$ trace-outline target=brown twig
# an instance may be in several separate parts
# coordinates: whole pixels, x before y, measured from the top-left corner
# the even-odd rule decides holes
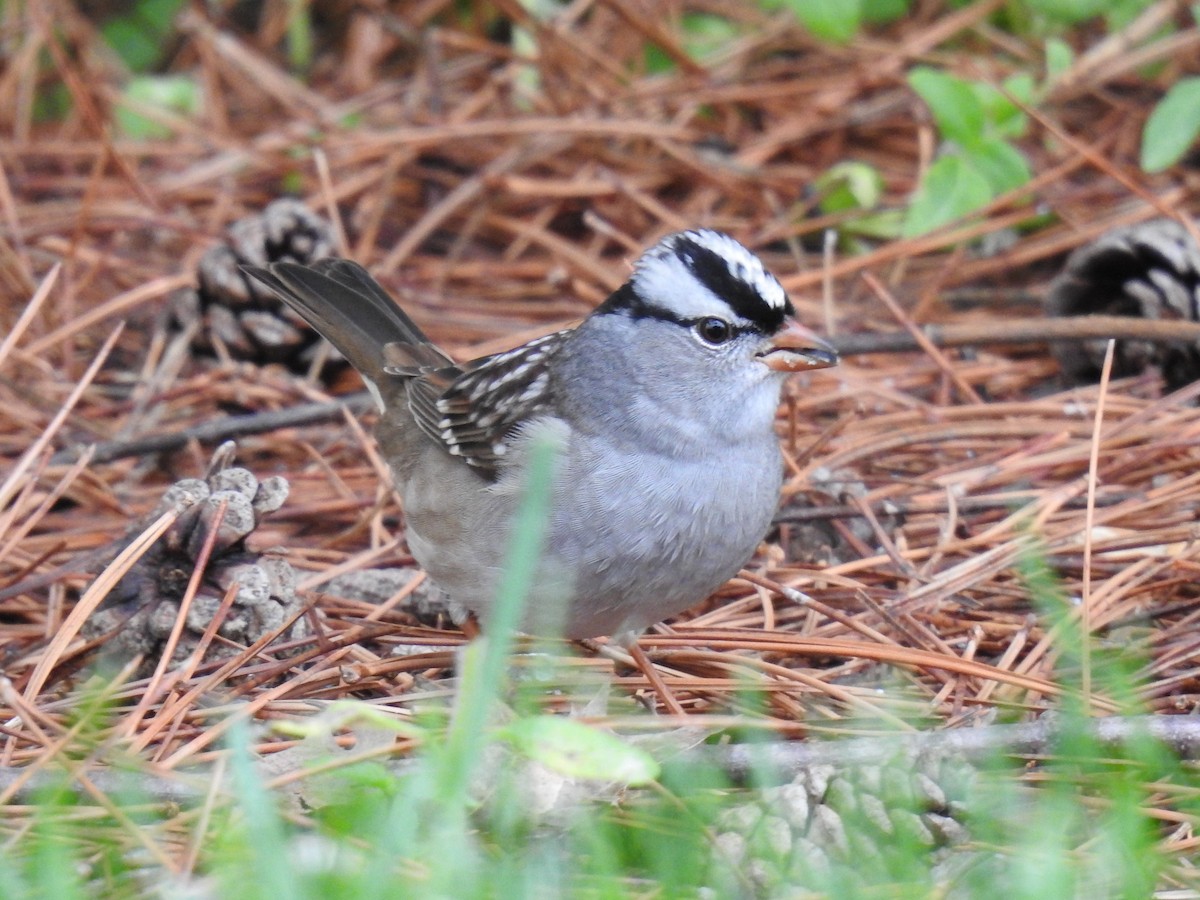
[[[1161,343],[1200,342],[1200,323],[1171,320],[1152,320],[1133,317],[1096,315],[1053,319],[1035,317],[1016,322],[988,322],[984,324],[945,325],[935,324],[919,326],[921,334],[932,345],[940,348],[1005,345],[1042,345],[1057,341],[1085,341],[1102,339],[1137,340]],[[840,354],[848,356],[876,353],[916,352],[922,349],[916,337],[906,332],[889,332],[885,333],[840,335],[830,340]]]
[[[251,435],[331,421],[341,417],[347,409],[357,414],[373,407],[373,403],[367,392],[360,392],[335,401],[303,404],[282,409],[237,416],[223,417],[208,421],[177,432],[165,432],[122,441],[104,442],[94,445],[93,462],[102,463],[124,458],[136,457],[176,451],[193,441],[203,444],[217,444]],[[82,453],[82,449],[61,451],[51,458],[51,465],[65,465]]]

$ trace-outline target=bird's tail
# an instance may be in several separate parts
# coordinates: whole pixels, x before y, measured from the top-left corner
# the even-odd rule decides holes
[[[266,268],[246,266],[244,271],[270,288],[345,356],[371,386],[378,398],[389,357],[384,348],[390,345],[405,348],[406,355],[424,358],[431,367],[451,365],[452,361],[433,345],[414,322],[388,295],[362,266],[344,259],[326,259],[310,265],[279,261]]]

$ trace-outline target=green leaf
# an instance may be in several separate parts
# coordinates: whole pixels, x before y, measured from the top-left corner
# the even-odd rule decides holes
[[[728,45],[742,33],[739,26],[730,19],[715,14],[688,12],[681,17],[680,32],[680,44],[690,58],[699,62]],[[647,42],[643,50],[645,69],[649,74],[660,74],[674,71],[678,68],[676,60],[660,46],[652,42]]]
[[[1172,86],[1150,114],[1143,131],[1140,160],[1143,170],[1150,173],[1162,171],[1179,161],[1200,136],[1200,77],[1189,77],[1181,80]]]
[[[858,217],[843,224],[840,229],[845,234],[878,240],[892,240],[901,236],[904,223],[903,213],[897,209],[888,209]]]
[[[872,209],[880,203],[883,191],[883,178],[875,168],[865,163],[853,161],[846,161],[834,165],[819,176],[814,183],[815,190],[821,195],[820,210],[827,214],[856,209]]]
[[[287,39],[289,62],[294,71],[308,71],[312,64],[313,54],[313,30],[310,15],[310,4],[305,0],[289,0],[287,16]]]
[[[1105,7],[1103,11],[1106,29],[1110,33],[1115,33],[1123,29],[1136,19],[1154,0],[1118,0]]]
[[[649,74],[656,75],[674,72],[677,68],[676,61],[660,47],[652,43],[647,43],[643,50],[645,71]]]
[[[130,9],[128,14],[109,19],[100,28],[105,40],[132,72],[143,72],[149,70],[159,61],[168,42],[168,37],[172,30],[175,16],[183,6],[185,0],[141,0],[134,4],[119,4]]]
[[[1004,89],[1017,100],[1028,105],[1034,101],[1036,90],[1036,84],[1032,74],[1022,72],[1010,76],[1002,82]]]
[[[42,122],[59,121],[64,118],[72,108],[73,104],[70,92],[66,85],[60,81],[55,81],[46,84],[35,93],[33,107],[34,122]]]
[[[958,155],[947,155],[936,161],[927,171],[910,205],[903,231],[905,237],[919,236],[958,219],[987,204],[993,196],[989,183],[985,176]]]
[[[359,727],[390,732],[412,739],[422,739],[428,736],[424,728],[384,712],[369,704],[356,700],[336,700],[316,715],[293,719],[279,719],[271,723],[272,731],[287,736],[301,738],[329,739],[339,731]]]
[[[740,30],[734,21],[719,15],[706,13],[684,13],[681,24],[685,39],[685,45],[693,48],[698,52],[708,52],[723,42],[727,42],[737,37]]]
[[[1050,83],[1055,81],[1070,68],[1074,59],[1074,53],[1069,44],[1058,38],[1048,38],[1045,44],[1045,57],[1046,81]]]
[[[994,196],[1016,189],[1028,183],[1032,177],[1030,167],[1021,152],[1010,144],[998,138],[990,138],[972,147],[966,155],[969,164],[985,178]]]
[[[1025,5],[1032,11],[1039,14],[1052,21],[1064,24],[1073,24],[1085,21],[1107,11],[1112,4],[1112,0],[1025,0]]]
[[[685,13],[681,21],[683,47],[692,59],[700,61],[714,52],[727,46],[739,36],[739,28],[734,22],[721,16],[705,13]]]
[[[995,116],[991,121],[996,135],[1004,137],[1023,137],[1028,131],[1028,117],[1021,107],[1002,94],[1003,105],[996,110]],[[1004,90],[1014,99],[1025,106],[1032,106],[1036,100],[1037,85],[1031,73],[1019,73],[1006,78],[1002,83]]]
[[[997,134],[1008,136],[1013,128],[1021,128],[1021,110],[1012,103],[996,88],[984,82],[970,82],[969,87],[982,112],[984,120],[984,134]]]
[[[1010,77],[1003,82],[1005,92],[985,82],[967,82],[981,110],[985,121],[983,134],[1001,137],[1021,137],[1027,132],[1028,118],[1019,105],[1010,99],[1008,95],[1027,105],[1032,103],[1036,83],[1031,75],[1022,73]]]
[[[282,192],[286,195],[299,196],[305,194],[306,183],[304,177],[300,172],[293,170],[289,170],[282,175],[281,182]]]
[[[517,751],[559,773],[572,778],[615,782],[636,786],[653,781],[659,774],[659,765],[647,752],[626,743],[611,733],[561,716],[534,716],[520,719],[501,730],[497,735],[512,745]]]
[[[879,25],[887,24],[901,18],[908,12],[910,5],[909,0],[861,0],[861,17],[863,22]]]
[[[917,67],[910,71],[908,78],[909,85],[928,106],[942,136],[965,147],[979,141],[983,136],[985,120],[983,107],[972,84],[941,71],[926,67]]]
[[[175,114],[194,115],[200,110],[201,96],[199,86],[189,76],[172,75],[168,76],[142,76],[133,78],[126,86],[122,94],[122,99],[142,107],[155,108]],[[167,126],[143,114],[131,104],[119,102],[113,111],[119,130],[126,136],[137,139],[146,139],[167,137],[172,133]]]
[[[541,70],[534,64],[516,67],[513,84],[518,104],[525,109],[532,108],[533,100],[542,90]],[[528,29],[514,26],[511,36],[511,45],[515,56],[533,63],[538,59],[539,52],[536,35]]]
[[[847,43],[857,34],[861,19],[861,0],[774,0],[766,5],[770,8],[785,8],[791,11],[806,30],[819,39],[827,42],[841,44]]]

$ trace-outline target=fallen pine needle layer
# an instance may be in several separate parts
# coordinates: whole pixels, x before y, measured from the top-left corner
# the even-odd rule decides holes
[[[286,559],[302,574],[307,636],[238,645],[209,633],[226,655],[161,666],[158,660],[120,660],[109,700],[113,734],[165,773],[210,758],[232,718],[283,719],[343,697],[363,699],[403,715],[453,697],[460,631],[419,624],[401,596],[379,605],[321,590],[335,573],[414,566],[403,542],[402,515],[368,433],[374,413],[329,404],[357,386],[349,375],[328,383],[272,365],[195,354],[165,310],[227,225],[295,186],[313,210],[331,217],[343,252],[370,266],[433,338],[461,357],[496,351],[578,320],[624,279],[628,260],[662,233],[698,223],[727,230],[761,253],[792,293],[801,317],[859,344],[838,368],[792,380],[778,424],[789,467],[778,523],[741,579],[641,641],[690,720],[715,726],[735,718],[783,738],[976,723],[995,711],[1029,719],[1073,694],[1098,716],[1120,709],[1089,656],[1078,657],[1065,636],[1084,626],[1100,645],[1139,661],[1139,700],[1152,713],[1192,712],[1199,696],[1200,385],[1165,396],[1154,373],[1064,389],[1036,328],[997,348],[988,331],[1041,316],[1036,300],[1066,253],[1112,227],[1195,207],[1197,184],[1131,175],[1137,123],[1107,86],[1146,91],[1121,69],[1093,71],[1040,112],[1039,128],[1067,139],[1023,142],[1038,178],[1031,190],[997,200],[979,217],[924,237],[883,242],[821,262],[821,235],[839,220],[818,211],[808,185],[849,154],[885,173],[885,203],[899,209],[911,193],[931,131],[903,76],[925,33],[920,22],[832,51],[746,6],[747,35],[706,64],[655,75],[637,69],[650,22],[627,23],[615,3],[599,2],[578,28],[544,32],[538,59],[522,59],[476,33],[441,26],[377,82],[365,70],[322,67],[303,85],[253,33],[230,40],[193,12],[183,20],[181,53],[216,85],[203,127],[184,122],[176,139],[109,141],[91,116],[116,77],[96,58],[54,58],[78,110],[54,125],[37,124],[5,103],[1,320],[11,327],[0,349],[0,671],[0,767],[37,767],[72,739],[70,717],[108,640],[81,636],[79,623],[156,534],[147,516],[173,481],[203,475],[215,442],[236,435],[239,466],[289,481],[290,499],[249,535],[249,549]],[[551,711],[585,705],[602,682],[619,688],[611,710],[594,718],[617,724],[654,698],[641,675],[592,649],[549,644],[557,689],[540,700]],[[40,57],[28,51],[0,79],[0,95],[11,95]],[[934,324],[978,343],[924,341],[918,327]],[[971,7],[956,23],[972,40],[987,41]],[[48,21],[24,36],[32,52],[53,39]],[[55,26],[90,41],[89,23],[71,16]],[[877,332],[903,333],[907,349],[870,342]],[[947,65],[971,66],[969,51],[944,50]],[[1053,220],[1018,233],[1015,228],[1050,210]],[[204,431],[235,416],[233,431]],[[692,59],[668,40],[669,57]]]

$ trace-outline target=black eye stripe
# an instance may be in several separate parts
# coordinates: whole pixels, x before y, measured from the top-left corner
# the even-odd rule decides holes
[[[791,312],[790,301],[779,307],[769,305],[755,287],[731,273],[727,260],[718,253],[690,238],[685,234],[676,239],[675,252],[698,281],[727,303],[736,315],[755,324],[765,333],[773,333],[781,326],[787,314]]]
[[[626,283],[611,295],[594,313],[599,314],[618,314],[637,319],[652,319],[675,324],[693,331],[701,321],[712,318],[722,318],[718,316],[685,317],[677,315],[661,307],[647,303],[636,293],[631,284]],[[772,334],[777,328],[766,330],[757,322],[741,323],[726,321],[732,333],[729,340],[748,334]]]

